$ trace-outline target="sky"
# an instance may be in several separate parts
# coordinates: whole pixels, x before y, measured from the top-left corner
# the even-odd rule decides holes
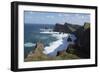
[[[82,25],[84,25],[85,22],[90,22],[90,14],[84,13],[66,13],[52,12],[40,12],[28,11],[24,11],[24,23],[27,24],[49,24],[53,25],[57,23],[64,24],[65,22],[73,24]]]

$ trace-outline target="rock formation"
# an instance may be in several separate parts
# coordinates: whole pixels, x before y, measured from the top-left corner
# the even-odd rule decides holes
[[[79,55],[84,58],[90,58],[90,24],[89,23],[85,23],[83,27],[83,28],[78,29],[75,33],[75,34],[78,39],[76,41],[76,47],[77,53],[81,53]]]
[[[81,27],[81,26],[73,24],[67,23],[61,24],[57,23],[54,28],[54,31],[59,32],[67,33],[71,33],[75,31],[79,28]]]
[[[74,42],[77,44],[73,45],[75,46],[71,48],[74,48],[75,52],[82,58],[90,58],[90,23],[85,22],[84,25],[85,26],[80,26],[78,25],[66,23],[64,24],[58,24],[58,22],[55,26],[54,31],[58,32],[69,33],[73,33],[77,38],[78,39]]]
[[[25,60],[26,61],[38,60],[42,58],[44,58],[44,61],[46,57],[47,59],[46,55],[43,54],[43,50],[44,46],[42,43],[37,43],[34,51],[31,51],[28,55]]]

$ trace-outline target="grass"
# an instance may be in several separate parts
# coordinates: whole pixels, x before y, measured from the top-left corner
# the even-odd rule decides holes
[[[54,57],[49,57],[46,55],[42,53],[41,54],[39,53],[34,55],[34,54],[29,57],[25,58],[24,62],[25,60],[25,62],[34,61],[44,61],[49,60],[47,61],[52,60],[69,60],[76,59],[80,59],[80,57],[79,57],[75,54],[75,50],[73,48],[69,48],[71,49],[67,51],[69,52],[65,52],[61,55]],[[41,55],[38,55],[39,54]]]
[[[85,23],[84,25],[84,29],[86,29],[90,28],[90,23]]]

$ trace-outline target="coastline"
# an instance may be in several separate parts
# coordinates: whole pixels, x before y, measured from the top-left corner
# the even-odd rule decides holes
[[[24,61],[27,62],[32,61],[36,61],[51,60],[55,60],[70,59],[79,59],[79,57],[75,55],[67,53],[66,50],[67,50],[69,46],[72,42],[67,42],[67,41],[69,34],[57,34],[60,36],[57,41],[55,41],[51,44],[50,42],[50,46],[48,46],[44,47],[44,44],[40,42],[37,42],[37,44],[35,48],[35,49],[34,53],[32,50],[25,59]],[[67,57],[69,56],[72,58]]]

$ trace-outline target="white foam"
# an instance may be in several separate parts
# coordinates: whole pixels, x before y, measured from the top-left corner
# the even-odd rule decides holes
[[[56,39],[61,39],[68,36],[68,34],[63,33],[65,34],[61,33],[62,34],[56,33],[58,34],[52,34],[52,36],[58,38]]]
[[[54,32],[50,31],[52,32],[48,31],[43,31],[45,32],[41,32],[39,33],[51,34],[58,34],[60,32]]]
[[[52,34],[52,36],[57,38],[58,40],[54,42],[50,43],[50,46],[46,46],[44,49],[43,53],[46,54],[51,54],[52,56],[56,56],[58,51],[60,51],[67,50],[67,49],[69,45],[70,44],[74,44],[74,40],[77,38],[73,35],[67,34]],[[68,42],[67,40],[69,36],[71,37],[72,41]]]
[[[45,32],[46,31],[50,32],[54,30],[52,29],[40,29],[40,31]]]
[[[50,44],[50,46],[45,47],[43,52],[46,54],[48,54],[52,52],[58,47],[60,47],[58,46],[62,44],[62,40],[57,40],[59,41],[56,41]]]
[[[29,43],[25,43],[24,46],[27,47],[32,47],[36,45],[36,44],[28,42]]]

